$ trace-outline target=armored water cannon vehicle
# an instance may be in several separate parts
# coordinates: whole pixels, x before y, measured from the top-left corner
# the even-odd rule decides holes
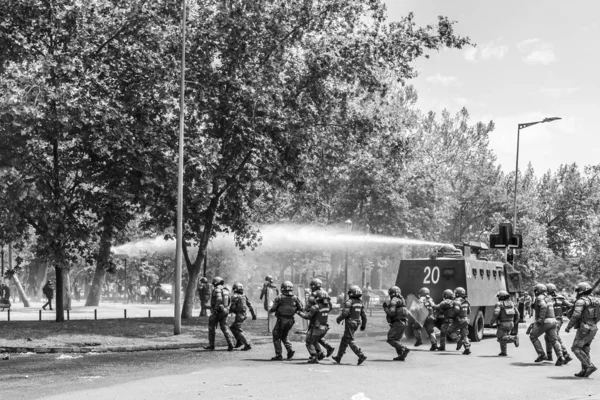
[[[496,295],[499,290],[506,290],[514,300],[522,290],[520,273],[514,270],[510,264],[499,261],[489,261],[480,254],[489,247],[483,242],[468,242],[461,245],[444,245],[425,259],[409,259],[401,260],[395,285],[400,288],[403,295],[413,294],[418,297],[419,290],[425,286],[429,289],[430,295],[436,304],[442,301],[443,290],[461,287],[466,288],[467,298],[471,305],[470,324],[469,328],[471,341],[480,341],[483,337],[484,327],[488,327],[492,316],[494,307],[497,301]]]

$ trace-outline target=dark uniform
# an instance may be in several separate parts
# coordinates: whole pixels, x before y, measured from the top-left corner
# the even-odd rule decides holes
[[[417,320],[413,325],[413,328],[416,340],[415,346],[422,344],[422,329],[424,328],[430,341],[431,345],[430,351],[437,350],[437,339],[434,331],[436,320],[434,308],[435,304],[433,300],[429,295],[424,296],[420,296],[419,300],[429,312],[429,313],[422,327]]]
[[[232,295],[231,304],[229,310],[230,313],[235,315],[235,319],[230,328],[232,333],[236,340],[235,349],[244,345],[243,351],[250,350],[251,347],[243,331],[242,326],[247,317],[247,311],[249,310],[252,316],[252,320],[256,320],[256,314],[250,302],[245,294],[236,292]]]
[[[490,325],[498,324],[496,334],[497,340],[500,344],[501,351],[498,356],[507,356],[507,343],[514,343],[517,348],[519,345],[518,335],[512,335],[511,333],[514,327],[520,321],[520,314],[514,303],[509,298],[508,292],[499,292],[498,297],[500,301],[496,303],[491,320]]]
[[[387,343],[396,349],[397,355],[394,359],[396,361],[404,361],[410,350],[405,346],[401,342],[407,324],[408,312],[405,299],[401,296],[399,287],[395,286],[389,289],[390,299],[389,305],[384,303],[383,307],[386,314],[386,319],[390,326],[388,333]]]
[[[302,310],[302,305],[298,297],[292,294],[293,286],[289,281],[282,284],[282,294],[276,298],[269,312],[275,313],[277,320],[272,333],[276,356],[271,360],[282,360],[282,341],[287,351],[287,359],[291,359],[295,353],[288,339],[288,335],[295,322],[294,316],[296,312]],[[288,283],[289,287],[285,285]]]
[[[345,327],[343,336],[336,356],[332,357],[339,364],[348,347],[350,347],[353,352],[358,356],[358,365],[362,364],[367,358],[356,344],[354,340],[354,334],[359,327],[360,326],[361,331],[365,329],[367,321],[367,317],[362,303],[360,297],[362,294],[360,288],[352,286],[349,290],[350,298],[344,302],[343,312],[335,319],[338,324],[345,320]]]
[[[470,341],[468,337],[469,320],[468,316],[471,310],[469,302],[465,298],[459,297],[453,301],[454,317],[447,329],[447,333],[457,332],[460,337],[456,347],[458,351],[463,345],[465,348],[463,354],[467,355],[471,353],[470,348]]]
[[[580,283],[578,286],[578,298],[574,305],[571,317],[565,331],[569,332],[571,328],[575,327],[577,332],[571,348],[576,357],[580,360],[582,369],[576,376],[581,377],[588,377],[598,369],[591,361],[590,348],[592,342],[598,330],[597,324],[600,320],[600,299],[591,295],[592,287],[586,283]]]
[[[201,309],[199,316],[207,316],[207,312],[210,308],[210,301],[211,293],[209,284],[206,280],[206,278],[202,278],[198,286],[198,291]]]
[[[10,290],[9,286],[1,282],[0,283],[0,309],[4,310],[6,307],[6,309],[10,309],[11,305],[10,298]]]
[[[319,356],[318,360],[331,356],[336,349],[325,339],[323,335],[317,342],[315,345],[316,350]],[[313,292],[309,298],[306,304],[305,311],[309,312],[312,306],[316,304],[315,297],[317,292]],[[330,312],[332,308],[330,297],[325,291],[326,297],[324,301]],[[324,348],[326,351],[326,355],[323,351]]]
[[[209,346],[204,348],[208,350],[214,350],[215,346],[216,327],[219,325],[222,332],[228,345],[228,351],[233,351],[233,338],[228,326],[227,325],[227,318],[229,313],[230,297],[229,290],[223,286],[223,281],[216,277],[213,281],[214,288],[212,292],[210,301],[211,307],[211,314],[208,321],[209,327]]]
[[[445,351],[445,347],[449,330],[450,324],[456,313],[454,307],[454,299],[447,298],[437,305],[438,315],[438,320],[442,321],[440,328],[440,343],[439,350]]]
[[[571,309],[572,305],[561,295],[556,296],[555,292],[552,296],[553,300],[553,306],[554,312],[556,319],[556,335],[558,343],[561,348],[564,359],[565,359],[564,364],[566,364],[572,360],[572,358],[569,354],[567,349],[562,340],[560,336],[560,330],[563,324],[563,316],[567,311]],[[546,353],[548,360],[552,360],[552,351],[553,347],[549,341],[546,341]]]
[[[326,292],[322,294],[313,293],[317,299],[317,302],[312,304],[307,312],[298,311],[298,315],[305,319],[309,320],[309,326],[306,337],[306,346],[310,355],[309,363],[317,363],[320,359],[324,358],[324,354],[320,348],[319,344],[329,330],[328,321],[328,316],[331,309],[330,306],[326,300],[328,296]]]
[[[534,362],[540,362],[546,360],[546,355],[539,338],[543,334],[545,334],[545,339],[554,349],[558,358],[556,365],[559,366],[563,365],[564,361],[562,354],[562,350],[558,342],[556,332],[556,318],[554,312],[554,305],[550,298],[546,296],[546,286],[537,284],[536,287],[536,297],[534,305],[534,310],[536,322],[534,324],[529,337],[539,357]],[[539,286],[544,286],[540,290]]]

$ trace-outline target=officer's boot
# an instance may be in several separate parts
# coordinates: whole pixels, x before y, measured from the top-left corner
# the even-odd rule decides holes
[[[566,365],[571,361],[574,359],[570,356],[571,355],[565,352],[564,355],[564,365]]]
[[[585,377],[586,371],[587,370],[583,370],[578,373],[574,374],[574,376],[579,377]]]
[[[596,371],[597,371],[597,367],[593,366],[595,365],[591,365],[587,368],[586,368],[584,376],[587,377],[588,377],[593,373]]]
[[[247,351],[252,349],[251,345],[250,344],[246,344],[242,350],[243,351]]]
[[[318,359],[314,356],[311,356],[307,362],[307,363],[312,364],[317,364],[319,363]]]
[[[234,348],[238,348],[243,346],[244,345],[238,338],[234,347]]]
[[[431,351],[435,351],[439,349],[437,345],[436,344],[432,344],[430,350]]]
[[[275,356],[271,358],[271,360],[276,361],[282,361],[283,359],[283,358],[281,354],[279,354],[275,355]]]
[[[405,348],[403,352],[400,356],[400,361],[405,361],[406,358],[408,354],[411,350],[407,348]]]
[[[361,365],[367,358],[364,354],[361,354],[358,359],[357,365]]]
[[[535,360],[533,361],[537,363],[542,362],[547,360],[546,356],[543,354],[538,354],[538,358]]]
[[[334,353],[335,349],[334,347],[330,346],[327,350],[326,358],[327,357],[328,358],[329,357]]]
[[[422,344],[422,340],[421,339],[417,339],[417,340],[414,345],[416,347],[420,346]]]
[[[553,361],[553,357],[552,352],[548,353],[546,355],[546,360],[549,361]]]

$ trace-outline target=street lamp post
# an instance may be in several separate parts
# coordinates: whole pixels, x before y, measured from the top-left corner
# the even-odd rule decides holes
[[[348,293],[347,295],[348,289],[348,243],[346,240],[345,261],[345,275],[344,294],[344,298],[347,299]],[[352,231],[352,221],[349,219],[344,222],[347,226],[348,231]]]
[[[514,209],[513,228],[516,233],[517,229],[517,194],[518,174],[519,152],[520,130],[540,123],[545,123],[550,122],[562,119],[559,117],[553,117],[549,118],[545,118],[541,121],[530,122],[526,123],[519,123],[518,127],[517,146],[516,157],[515,182],[514,197]]]

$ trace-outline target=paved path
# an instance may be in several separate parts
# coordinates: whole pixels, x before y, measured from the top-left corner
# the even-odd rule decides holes
[[[358,339],[369,359],[361,366],[356,366],[356,357],[351,353],[345,355],[341,366],[327,360],[318,366],[306,364],[307,352],[301,343],[294,343],[298,356],[292,361],[270,362],[274,350],[270,344],[258,345],[250,352],[188,350],[130,353],[111,353],[95,355],[16,355],[9,361],[0,361],[0,381],[2,397],[13,400],[41,398],[51,400],[90,399],[298,399],[306,398],[360,400],[423,399],[463,400],[476,399],[571,399],[600,399],[600,372],[587,379],[576,378],[572,375],[580,369],[577,361],[558,368],[550,363],[534,364],[535,353],[530,343],[524,336],[520,348],[509,347],[509,358],[498,358],[499,346],[492,336],[473,346],[473,354],[466,357],[455,351],[431,352],[422,347],[413,349],[406,362],[392,362],[393,352],[383,337]],[[595,341],[591,352],[596,359],[600,360],[600,341]],[[564,337],[569,344],[574,340],[571,332]]]

